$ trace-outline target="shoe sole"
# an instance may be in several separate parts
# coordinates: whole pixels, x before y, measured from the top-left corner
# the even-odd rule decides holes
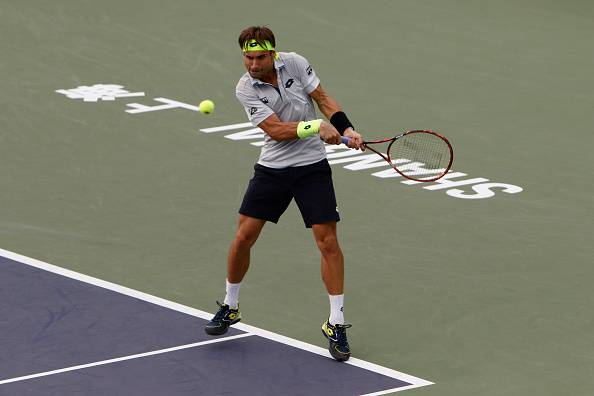
[[[205,326],[204,330],[205,330],[206,334],[214,336],[218,335],[222,335],[226,333],[231,325],[233,325],[239,322],[240,320],[241,319],[233,321],[225,326],[217,327],[211,327]]]
[[[335,350],[334,346],[336,345],[328,336],[322,328],[322,333],[324,336],[329,342],[329,349],[328,347],[329,352],[334,359],[340,362],[342,362],[347,361],[350,357],[350,353],[346,354],[344,354],[336,350]]]

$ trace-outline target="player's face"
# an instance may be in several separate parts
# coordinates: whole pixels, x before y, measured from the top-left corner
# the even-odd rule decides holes
[[[246,69],[249,73],[252,78],[261,79],[265,78],[271,74],[274,70],[274,51],[252,51],[248,52],[245,52],[243,56],[244,62]]]

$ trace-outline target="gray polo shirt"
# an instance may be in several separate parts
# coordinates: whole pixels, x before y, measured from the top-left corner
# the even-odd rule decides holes
[[[236,96],[243,106],[250,121],[255,127],[274,113],[283,122],[311,120],[317,118],[313,102],[309,94],[317,88],[320,82],[314,71],[305,58],[295,53],[278,52],[278,57],[275,61],[275,68],[277,73],[278,87],[272,85],[253,78],[246,72],[240,79],[236,87]],[[280,168],[309,165],[326,158],[324,142],[316,135],[303,139],[298,139],[287,141],[275,141],[269,136],[265,134],[265,143],[261,150],[260,157],[258,163],[264,166],[274,168]]]

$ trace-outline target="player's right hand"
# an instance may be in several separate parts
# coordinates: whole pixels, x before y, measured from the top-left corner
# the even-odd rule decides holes
[[[333,125],[327,122],[321,122],[319,133],[320,137],[325,143],[338,145],[342,143],[342,138],[340,134]]]

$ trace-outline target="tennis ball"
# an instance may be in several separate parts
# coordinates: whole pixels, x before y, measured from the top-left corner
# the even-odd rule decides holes
[[[210,100],[203,100],[199,105],[199,111],[204,114],[209,114],[213,112],[215,107],[214,102]]]

